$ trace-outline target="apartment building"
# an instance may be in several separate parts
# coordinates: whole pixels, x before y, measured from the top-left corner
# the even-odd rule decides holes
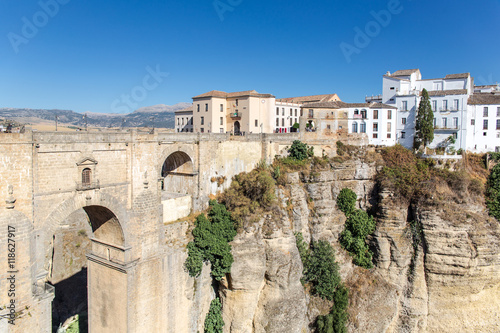
[[[223,133],[230,132],[236,135],[246,133],[272,133],[274,129],[274,113],[275,97],[270,94],[261,94],[254,90],[228,93],[221,91],[214,90],[209,92],[193,97],[193,131],[199,133]]]
[[[428,91],[434,116],[434,140],[428,147],[437,147],[445,144],[445,140],[452,136],[456,139],[454,147],[459,148],[465,148],[466,142],[467,102],[473,91],[473,80],[469,73],[447,75],[443,78],[429,79],[423,79],[419,69],[399,70],[393,73],[387,72],[383,77],[383,86],[381,99],[383,103],[397,108],[397,115],[396,136],[397,142],[408,148],[413,148],[415,130],[416,114],[421,98],[421,92],[424,88]]]
[[[302,112],[306,129],[312,130],[327,135],[334,133],[344,133],[366,135],[368,139],[369,144],[376,145],[393,146],[396,142],[396,107],[380,103],[347,103],[340,101],[331,101],[327,102],[309,103],[302,106]]]
[[[474,152],[484,152],[491,151],[500,152],[500,92],[493,91],[486,93],[475,93],[469,97],[468,103],[466,133],[466,150]]]
[[[275,106],[275,126],[274,133],[287,133],[295,131],[293,127],[294,125],[299,123],[299,118],[302,116],[301,111],[301,106],[310,103],[315,103],[337,101],[341,101],[337,94],[323,94],[321,95],[315,95],[291,97],[276,99]]]
[[[193,132],[193,108],[192,106],[185,109],[179,110],[174,112],[175,114],[175,132]]]

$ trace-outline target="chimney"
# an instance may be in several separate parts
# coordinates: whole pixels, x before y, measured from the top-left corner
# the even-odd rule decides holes
[[[387,71],[386,74],[388,76],[392,75],[391,74],[390,71]]]

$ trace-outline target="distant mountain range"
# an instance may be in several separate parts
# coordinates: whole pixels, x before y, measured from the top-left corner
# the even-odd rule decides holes
[[[54,122],[57,114],[59,124],[72,125],[78,127],[84,127],[86,121],[89,126],[105,128],[106,127],[146,127],[167,128],[174,128],[174,112],[191,106],[191,103],[179,103],[170,106],[162,104],[140,108],[133,112],[128,114],[111,114],[87,112],[83,113],[78,113],[71,110],[45,109],[9,108],[0,108],[0,117],[2,118],[15,120],[17,122],[27,124],[37,124],[45,122]],[[87,120],[83,116],[87,114]]]

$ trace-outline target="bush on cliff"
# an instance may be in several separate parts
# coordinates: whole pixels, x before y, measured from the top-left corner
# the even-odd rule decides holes
[[[222,316],[222,306],[219,298],[215,298],[210,305],[209,311],[205,319],[204,326],[204,333],[222,333],[223,331],[224,322]]]
[[[197,277],[201,273],[203,262],[207,261],[211,263],[211,274],[216,280],[220,280],[226,273],[230,272],[231,265],[233,261],[233,257],[231,253],[231,247],[229,244],[236,235],[235,223],[225,206],[216,202],[214,199],[209,202],[210,209],[208,213],[208,218],[203,214],[198,215],[195,222],[195,227],[192,232],[194,240],[188,244],[188,258],[186,259],[185,266],[191,276]]]
[[[294,140],[290,148],[288,149],[289,155],[291,158],[302,161],[303,160],[313,156],[313,147],[309,147],[304,143],[299,140]]]
[[[321,316],[322,315],[318,316],[316,324],[318,333],[346,333],[347,331],[346,325],[348,317],[347,313],[348,301],[348,289],[341,283],[336,290],[333,298],[334,304],[331,309],[329,314]]]
[[[368,215],[368,213],[362,210],[356,210],[346,219],[345,227],[340,236],[340,242],[343,248],[350,252],[354,256],[353,261],[356,265],[367,268],[373,267],[372,262],[372,254],[366,243],[366,237],[375,231],[376,222],[372,216]]]
[[[355,209],[356,202],[357,196],[355,192],[350,189],[346,188],[343,188],[337,197],[337,205],[340,210],[347,216],[349,216]]]
[[[500,221],[500,164],[496,164],[493,168],[487,182],[486,200],[486,204],[489,210],[489,214],[493,216]]]

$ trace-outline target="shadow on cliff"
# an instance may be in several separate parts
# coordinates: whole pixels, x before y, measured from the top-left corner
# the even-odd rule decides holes
[[[79,272],[64,280],[54,285],[55,289],[55,297],[52,304],[52,322],[53,332],[56,333],[59,326],[64,324],[66,320],[78,314],[79,316],[79,333],[88,333],[87,313],[88,309],[87,280],[87,268],[82,268]]]

